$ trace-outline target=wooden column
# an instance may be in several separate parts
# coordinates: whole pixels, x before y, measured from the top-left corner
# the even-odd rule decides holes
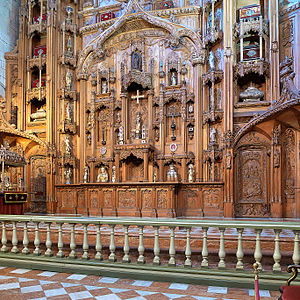
[[[120,180],[120,155],[117,151],[115,154],[115,160],[116,176],[116,182],[119,182]]]
[[[149,153],[148,151],[144,151],[144,181],[147,182],[149,181],[148,175],[149,173],[149,158],[148,160]]]

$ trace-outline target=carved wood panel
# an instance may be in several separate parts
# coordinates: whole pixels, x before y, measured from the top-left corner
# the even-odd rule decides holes
[[[166,189],[161,189],[157,191],[157,208],[160,209],[167,209],[168,207],[168,190]]]
[[[112,208],[113,204],[113,190],[112,190],[106,189],[108,190],[103,190],[103,207],[106,208]]]
[[[153,207],[152,200],[152,190],[150,189],[142,189],[141,192],[142,204],[142,208],[145,209],[151,209]]]
[[[118,190],[118,204],[119,208],[128,209],[132,209],[137,207],[136,203],[137,191],[138,190],[132,189],[130,190]]]

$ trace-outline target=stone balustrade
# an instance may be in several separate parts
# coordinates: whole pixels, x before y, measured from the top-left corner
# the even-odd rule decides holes
[[[129,218],[125,219],[109,218],[56,217],[47,216],[11,216],[1,215],[2,233],[0,255],[0,263],[7,264],[12,260],[14,265],[18,262],[23,266],[29,264],[31,268],[39,257],[38,264],[44,269],[55,266],[76,264],[77,272],[92,272],[93,268],[99,268],[113,270],[130,269],[129,273],[138,275],[139,266],[143,266],[143,272],[162,273],[169,272],[167,276],[180,277],[182,282],[186,276],[191,276],[192,281],[197,278],[210,276],[224,278],[234,278],[238,286],[246,286],[252,282],[252,272],[246,271],[244,257],[246,252],[251,258],[251,263],[256,262],[259,266],[263,286],[267,286],[282,283],[287,276],[283,276],[285,268],[281,263],[282,254],[280,249],[281,239],[280,235],[282,232],[292,245],[291,250],[284,249],[285,253],[289,250],[290,263],[299,264],[300,260],[299,245],[300,224],[295,222],[283,222],[223,220],[195,220],[151,219]],[[235,265],[228,268],[226,258],[225,241],[231,236],[234,230],[236,234],[235,245],[230,247],[235,251]],[[218,242],[213,241],[218,249],[218,260],[217,267],[211,266],[211,256],[209,244],[212,242],[210,234],[211,229],[218,231]],[[261,245],[263,231],[275,233],[269,236],[269,249],[273,254],[273,261],[264,260],[264,252]],[[255,247],[251,249],[243,244],[247,242],[244,238],[244,230],[250,231],[255,235],[254,240]],[[168,240],[168,259],[161,260],[162,237]],[[184,252],[184,257],[182,265],[177,264],[178,252]],[[201,246],[196,248],[194,243],[198,238],[201,242]],[[79,242],[77,231],[79,227],[82,233],[82,237]],[[179,231],[184,242],[177,243]],[[132,235],[132,228],[137,232],[137,241]],[[133,254],[133,244],[137,245],[137,255]],[[191,234],[195,235],[197,230],[197,239],[191,240]],[[45,233],[41,242],[41,234],[42,228]],[[109,252],[104,255],[104,247]],[[116,238],[119,249],[117,254]],[[104,232],[108,238],[103,238]],[[92,233],[96,239],[91,239]],[[147,247],[144,241],[147,237]],[[86,263],[87,270],[83,270]],[[175,274],[170,275],[172,269]],[[84,262],[89,260],[89,264]]]

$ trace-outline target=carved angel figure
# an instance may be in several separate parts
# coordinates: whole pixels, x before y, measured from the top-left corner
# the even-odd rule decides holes
[[[189,164],[188,169],[188,182],[190,183],[194,182],[194,177],[195,173],[194,166],[193,164]]]
[[[68,134],[65,138],[65,153],[66,155],[71,156],[72,147],[71,146],[69,137]]]
[[[68,70],[66,74],[65,80],[66,84],[66,89],[71,89],[72,81],[72,76],[69,70]]]
[[[85,165],[84,170],[83,181],[84,183],[88,183],[89,181],[89,169],[88,165]]]
[[[100,169],[99,173],[97,177],[97,182],[99,182],[103,183],[108,182],[108,173],[105,167],[103,166],[101,166]]]

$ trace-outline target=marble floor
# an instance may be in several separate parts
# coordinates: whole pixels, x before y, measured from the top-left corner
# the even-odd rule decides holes
[[[68,299],[88,299],[111,300],[124,300],[128,299],[135,300],[166,300],[170,299],[187,300],[254,300],[254,290],[221,287],[215,286],[207,286],[173,283],[159,282],[125,279],[107,277],[82,275],[24,269],[17,269],[0,267],[0,300],[9,299],[13,300],[24,299],[57,299],[61,300]],[[262,290],[260,299],[265,300],[278,299],[280,293],[272,291]]]

